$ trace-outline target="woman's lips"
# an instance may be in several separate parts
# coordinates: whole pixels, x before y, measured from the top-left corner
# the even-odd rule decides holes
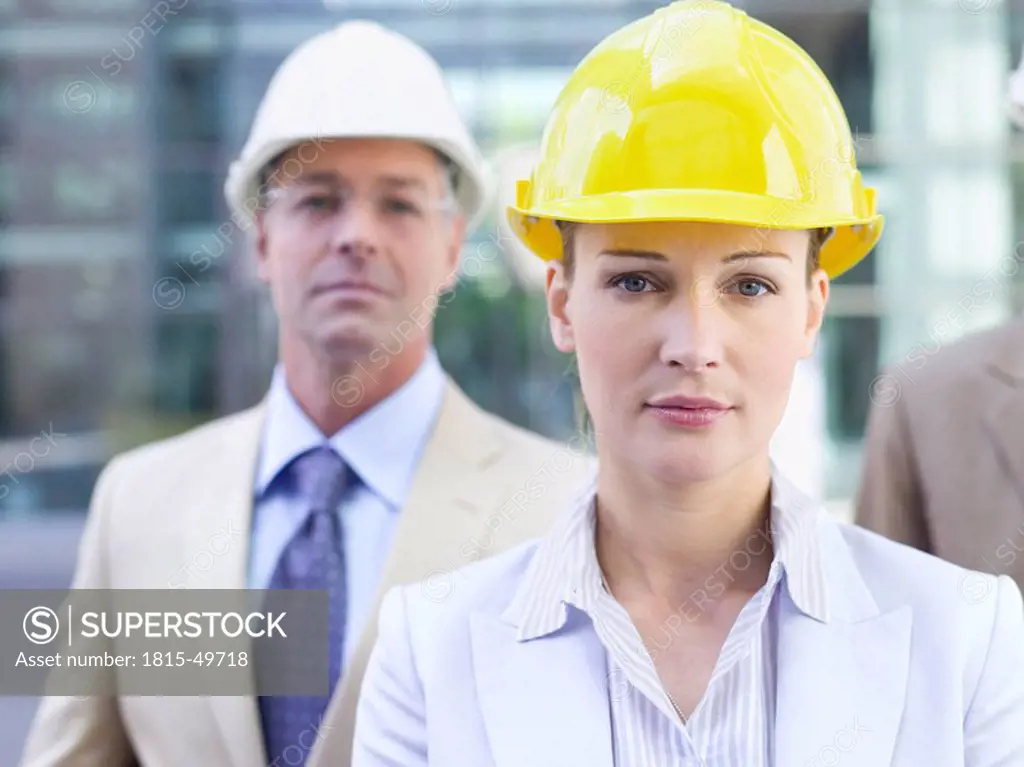
[[[733,407],[714,399],[703,397],[672,396],[654,400],[645,406],[653,415],[661,421],[673,426],[695,429],[709,427],[717,423],[732,411]]]

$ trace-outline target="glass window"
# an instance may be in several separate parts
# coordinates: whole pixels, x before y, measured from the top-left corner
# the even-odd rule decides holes
[[[52,167],[51,208],[50,222],[90,222],[102,220],[122,219],[133,211],[137,202],[139,183],[135,176],[136,170],[122,159],[110,158],[100,162],[76,161],[64,161]]]
[[[845,110],[854,133],[870,133],[873,129],[873,71],[870,50],[870,30],[867,12],[854,15],[841,25],[833,50],[834,54],[831,61],[827,62],[828,69],[827,73]]]
[[[7,491],[0,503],[0,516],[13,517],[27,515],[43,510],[56,513],[80,513],[90,497],[102,467],[102,462],[89,462],[77,465],[55,468],[38,467],[27,473],[15,475],[19,482],[10,481],[4,486]]]
[[[490,130],[489,138],[497,143],[513,143],[521,141],[537,142],[554,102],[571,73],[571,69],[555,68],[544,68],[530,69],[521,68],[492,71],[482,77],[481,119]]]
[[[37,4],[50,13],[62,16],[92,16],[107,13],[145,12],[145,3],[141,0],[36,0]],[[170,0],[170,5],[174,6],[183,0]]]
[[[1007,131],[1005,111],[997,107],[1003,103],[1006,86],[1006,69],[1008,65],[1004,41],[1001,37],[997,40],[937,40],[927,47],[928,61],[925,104],[927,111],[925,123],[929,129],[929,138],[937,144],[952,146],[994,141]]]
[[[212,58],[186,58],[169,57],[162,62],[160,67],[163,97],[157,101],[158,123],[165,139],[183,141],[213,141],[221,138],[220,99],[220,71],[219,60]]]
[[[878,372],[879,358],[880,321],[878,317],[849,316],[826,317],[822,333],[828,389],[828,430],[833,439],[840,441],[858,441],[863,437],[870,400],[871,385]]]
[[[13,63],[0,60],[0,124],[4,121],[13,119],[15,112],[15,89]],[[4,1],[0,0],[0,4]]]
[[[80,10],[93,13],[111,10],[134,10],[142,7],[143,3],[138,0],[46,0],[48,5],[53,9],[59,11],[73,11]]]
[[[115,205],[117,198],[117,190],[109,178],[98,177],[87,168],[77,164],[60,166],[55,169],[53,187],[54,205],[70,218],[98,216],[109,210]]]
[[[214,281],[224,269],[238,238],[245,237],[244,233],[231,222],[207,222],[203,225],[169,227],[165,230],[162,245],[164,254],[163,261],[174,266],[174,275],[180,279],[197,284]]]
[[[1003,268],[1003,272],[1012,272],[1015,263],[1018,267],[1010,277],[1016,287],[1013,306],[1015,313],[1024,310],[1024,163],[1016,162],[1010,166],[1013,207],[1012,215],[1013,237],[1013,250],[1008,254],[1011,259]]]
[[[929,175],[929,186],[927,192],[929,229],[927,250],[929,271],[934,278],[962,279],[979,278],[997,266],[1005,253],[1005,243],[1010,234],[1009,185],[1001,168],[991,166],[987,169],[966,171],[958,168],[937,169]]]
[[[204,223],[214,220],[218,213],[218,208],[221,177],[209,170],[167,170],[161,176],[158,188],[160,217],[165,225],[174,225]]]
[[[171,311],[159,315],[156,330],[156,360],[154,401],[155,409],[163,415],[203,415],[214,416],[217,402],[217,357],[219,349],[220,329],[219,317],[213,314],[200,314]]]
[[[757,17],[781,30],[807,51],[826,75],[840,99],[854,132],[864,133],[872,131],[872,92],[874,85],[873,61],[870,47],[869,18],[865,3],[864,10],[857,9],[822,12],[809,10],[801,13],[780,13],[767,6],[752,13]]]
[[[88,72],[56,76],[47,83],[41,83],[36,93],[36,115],[42,124],[47,125],[55,117],[66,123],[73,123],[76,128],[99,128],[108,129],[119,122],[137,117],[140,109],[138,86],[123,78],[112,78],[105,80],[93,76]]]
[[[14,205],[16,196],[16,167],[13,156],[0,153],[0,226],[4,225]]]

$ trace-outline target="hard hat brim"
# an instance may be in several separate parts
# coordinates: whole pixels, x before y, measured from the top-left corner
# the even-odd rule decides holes
[[[796,201],[722,190],[645,190],[585,196],[563,201],[556,200],[533,206],[524,205],[520,194],[520,203],[506,208],[506,217],[513,232],[526,247],[543,260],[558,260],[562,256],[561,236],[553,222],[562,221],[581,223],[614,223],[684,221],[731,224],[767,230],[774,229],[805,230],[834,227],[835,233],[823,246],[820,256],[821,267],[833,278],[846,271],[870,253],[880,239],[885,217],[876,213],[823,215],[821,210],[811,204]],[[873,209],[873,194],[869,194],[866,204]]]

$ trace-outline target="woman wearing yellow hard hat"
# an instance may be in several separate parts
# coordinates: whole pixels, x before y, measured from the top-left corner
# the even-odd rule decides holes
[[[379,637],[362,688],[355,735],[355,767],[412,765],[800,767],[841,763],[844,767],[1007,767],[1024,764],[1024,603],[1011,579],[970,572],[832,519],[778,473],[768,447],[786,404],[795,367],[815,346],[833,278],[866,256],[881,236],[882,220],[856,166],[848,123],[834,91],[807,54],[784,35],[722,2],[687,0],[663,8],[602,40],[572,74],[544,131],[539,162],[507,215],[517,236],[548,265],[547,293],[551,332],[559,350],[574,353],[599,457],[597,477],[541,540],[450,573],[445,593],[415,585],[389,592],[382,606]],[[542,491],[545,480],[524,468],[524,487]]]

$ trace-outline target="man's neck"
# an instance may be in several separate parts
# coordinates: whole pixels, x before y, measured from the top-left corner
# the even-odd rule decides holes
[[[280,359],[288,389],[298,405],[325,436],[329,437],[380,403],[408,382],[423,362],[427,351],[425,347],[415,348],[409,345],[398,355],[388,357],[386,366],[365,358],[332,359],[314,354],[305,349],[283,346],[280,351]]]

